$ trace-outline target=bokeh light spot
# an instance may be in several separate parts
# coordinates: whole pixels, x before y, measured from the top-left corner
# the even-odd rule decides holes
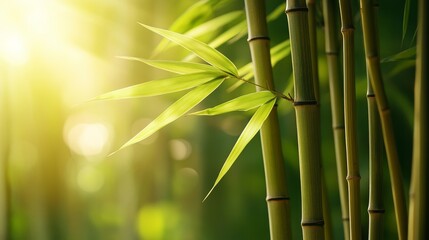
[[[100,154],[105,151],[105,147],[109,139],[109,129],[104,124],[100,123],[80,123],[72,127],[71,127],[67,134],[66,139],[69,146],[75,153],[85,156],[95,156]]]
[[[187,141],[183,139],[174,139],[169,142],[170,147],[170,151],[173,159],[178,160],[183,160],[187,159],[190,155],[192,151],[192,149],[191,144]]]
[[[90,193],[98,191],[102,186],[104,182],[104,178],[103,176],[98,170],[91,166],[88,166],[83,168],[78,172],[77,177],[77,183],[80,188],[84,191]]]

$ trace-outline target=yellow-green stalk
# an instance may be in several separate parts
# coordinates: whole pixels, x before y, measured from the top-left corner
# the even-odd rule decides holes
[[[401,240],[406,239],[407,233],[407,211],[404,190],[396,146],[396,143],[394,137],[391,117],[387,99],[383,84],[380,63],[378,44],[378,35],[376,28],[373,6],[372,1],[368,0],[361,0],[360,2],[362,23],[367,69],[368,69],[371,82],[375,95],[379,114],[381,118],[381,121],[384,143],[386,150],[393,196],[399,239]]]
[[[368,207],[369,221],[368,240],[381,240],[383,235],[383,217],[385,210],[383,206],[382,182],[383,180],[382,175],[382,140],[380,118],[377,109],[376,101],[368,71],[367,72],[367,93],[369,137],[369,202]],[[374,13],[375,15],[379,4],[374,1],[373,6]]]
[[[287,192],[285,166],[282,154],[280,132],[276,107],[275,106],[263,125],[260,132],[264,163],[267,196],[266,199],[268,207],[270,230],[270,235],[272,240],[291,239],[291,230],[290,215],[289,196]],[[245,0],[245,4],[248,27],[248,40],[252,58],[255,73],[254,77],[257,85],[257,91],[269,89],[274,91],[274,85],[270,54],[270,43],[267,29],[265,7],[265,1],[261,0]]]
[[[368,119],[369,131],[369,202],[368,206],[369,220],[368,240],[382,240],[383,226],[383,216],[385,211],[383,205],[382,176],[382,159],[381,155],[382,145],[382,136],[380,130],[380,120],[377,108],[375,97],[368,74],[367,75],[368,80],[367,87]]]
[[[308,15],[309,33],[311,54],[312,68],[313,81],[315,96],[317,103],[318,110],[317,117],[316,121],[320,123],[320,94],[318,68],[318,61],[317,40],[316,17],[316,8],[314,0],[306,0],[308,11]],[[325,239],[332,239],[332,228],[330,218],[329,202],[328,197],[326,185],[325,176],[323,173],[323,166],[322,169],[322,192],[324,227]],[[319,130],[319,139],[321,139],[321,133]]]
[[[349,199],[350,237],[351,240],[360,240],[361,238],[360,196],[360,176],[357,146],[356,137],[357,139],[356,128],[356,115],[355,104],[356,106],[355,89],[354,52],[354,30],[351,5],[351,0],[340,0],[340,2],[341,30],[343,37],[343,45],[344,89],[344,112],[345,134],[346,149],[347,169],[348,195]]]
[[[339,76],[338,55],[339,57],[338,46],[338,40],[336,20],[336,14],[334,0],[323,0],[323,10],[325,33],[325,50],[327,59],[330,95],[332,122],[333,133],[334,137],[335,153],[336,162],[341,209],[344,234],[344,239],[346,240],[350,238],[349,227],[348,191],[347,188],[346,174],[347,170],[345,142],[344,115],[343,103],[342,84]]]
[[[288,20],[289,33],[291,45],[291,51],[294,82],[294,103],[295,109],[298,140],[298,146],[302,204],[302,224],[303,239],[324,239],[324,226],[322,202],[321,168],[320,149],[320,122],[317,121],[318,109],[317,103],[314,91],[311,56],[308,20],[308,10],[305,0],[288,0],[286,3],[286,12]]]
[[[429,3],[425,0],[419,0],[418,5],[418,24],[416,56],[416,67],[414,113],[414,127],[413,152],[412,175],[410,193],[410,209],[408,227],[408,239],[429,239],[428,208],[428,192],[427,175],[429,171],[428,166],[428,157],[427,153],[428,133],[427,125],[428,121],[427,114],[427,100],[429,71],[429,30]]]

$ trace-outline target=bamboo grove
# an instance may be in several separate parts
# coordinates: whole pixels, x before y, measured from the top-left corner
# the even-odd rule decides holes
[[[153,56],[172,47],[168,40],[190,51],[191,55],[180,61],[157,60],[129,57],[123,58],[142,62],[146,64],[179,75],[169,78],[147,82],[101,95],[94,100],[148,97],[186,90],[191,90],[171,105],[140,132],[123,145],[120,150],[147,138],[157,131],[183,116],[212,116],[237,111],[244,111],[253,114],[228,156],[205,200],[206,200],[254,136],[259,132],[261,145],[266,187],[266,198],[270,236],[272,240],[293,239],[300,235],[292,226],[294,222],[300,222],[303,239],[333,239],[332,225],[340,225],[343,230],[343,239],[383,239],[384,216],[386,211],[394,211],[398,238],[402,240],[409,239],[427,239],[429,230],[427,226],[427,147],[427,107],[428,53],[429,8],[426,0],[418,0],[418,22],[415,71],[414,128],[411,185],[407,208],[406,182],[402,174],[396,143],[392,117],[381,66],[379,35],[377,13],[384,10],[375,0],[360,0],[360,14],[358,19],[353,13],[358,11],[351,0],[326,0],[320,1],[288,0],[270,13],[266,12],[266,2],[262,0],[244,0],[245,18],[240,11],[231,12],[188,29],[184,29],[177,25],[167,30],[140,24],[145,28],[164,38]],[[332,218],[326,190],[326,177],[322,164],[321,133],[321,101],[319,69],[318,63],[321,58],[326,59],[330,105],[322,107],[331,109],[332,129],[337,180],[341,219]],[[355,70],[356,58],[355,31],[362,31],[367,75],[368,140],[369,181],[362,181],[360,156],[358,141]],[[280,104],[293,104],[296,126],[299,168],[300,203],[293,203],[297,198],[289,193],[290,179],[286,172],[288,155],[282,149],[281,125],[290,123],[280,121],[278,110]],[[230,84],[229,90],[233,91],[242,86],[254,86],[256,90],[207,109],[192,112],[192,109],[221,86]],[[251,61],[239,68],[216,48],[246,35],[243,31],[246,27]],[[274,79],[273,68],[280,60],[290,56],[291,61],[293,84],[293,94],[287,93],[291,88],[281,89],[275,87],[289,80],[284,76]],[[271,48],[268,23],[282,16],[283,11],[286,15],[281,31],[288,39]],[[234,24],[205,43],[197,38],[228,23]],[[388,196],[382,194],[382,189],[391,186],[394,209],[385,209],[383,202]],[[390,182],[383,181],[383,155],[385,151],[388,165]],[[369,200],[362,203],[361,185],[369,183]],[[291,206],[301,206],[301,219],[291,219]],[[197,4],[216,6],[216,1],[202,1]],[[368,218],[367,237],[365,230],[363,218]],[[363,216],[361,208],[368,206],[368,213]],[[181,18],[185,19],[191,13],[187,12]],[[324,48],[319,43],[324,38]]]

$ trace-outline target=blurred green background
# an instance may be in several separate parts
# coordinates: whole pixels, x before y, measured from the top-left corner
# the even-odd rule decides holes
[[[170,240],[229,239],[269,239],[263,169],[258,135],[247,147],[234,166],[207,200],[202,204],[203,198],[211,187],[223,163],[250,116],[241,113],[212,117],[184,117],[143,142],[127,148],[110,157],[106,157],[139,131],[153,118],[181,95],[115,101],[87,102],[92,98],[107,91],[167,76],[164,72],[149,67],[143,64],[120,59],[116,56],[134,56],[148,58],[161,38],[141,27],[138,22],[167,29],[194,1],[150,0],[0,0],[0,211],[0,239],[104,239],[166,239]],[[412,140],[413,94],[414,71],[412,60],[382,64],[385,77],[385,85],[391,106],[406,190],[409,184]],[[323,25],[321,16],[319,33],[323,160],[336,239],[342,239],[341,221],[332,135],[326,63],[323,53]],[[358,4],[356,0],[354,4],[355,23],[358,136],[359,157],[361,164],[362,211],[363,231],[367,232],[368,172],[368,146],[366,98],[366,79]],[[402,19],[404,2],[381,0],[379,13],[381,57],[387,57],[414,45],[415,8],[412,4],[407,33],[402,41]],[[284,100],[279,106],[282,135],[291,199],[294,239],[300,239],[300,200],[295,121],[292,105]],[[223,46],[219,49],[239,67],[251,60],[245,36],[233,44]],[[396,238],[396,230],[387,167],[385,163],[384,185],[386,214],[385,233],[386,239]],[[282,15],[268,26],[273,45],[288,38],[286,15]],[[291,80],[290,56],[279,63],[275,70],[277,89],[284,90]],[[200,106],[208,107],[237,95],[254,91],[254,86],[248,85],[235,92],[218,91]],[[179,59],[187,54],[182,49],[172,48],[157,59]],[[243,1],[230,1],[229,10],[243,9]],[[271,11],[284,1],[267,1],[267,12]],[[211,18],[223,12],[213,12]]]

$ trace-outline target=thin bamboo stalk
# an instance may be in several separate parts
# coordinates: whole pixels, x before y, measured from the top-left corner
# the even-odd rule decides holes
[[[337,29],[336,25],[334,0],[323,0],[323,12],[325,27],[325,46],[328,68],[332,121],[332,125],[334,136],[336,162],[341,209],[344,234],[344,239],[348,240],[350,235],[349,226],[348,193],[347,188],[346,173],[347,169],[346,164],[345,134],[344,123],[344,115],[342,89],[342,85],[339,77],[338,54]]]
[[[416,58],[415,96],[414,115],[414,124],[413,155],[412,174],[410,194],[410,207],[408,227],[409,228],[408,237],[409,240],[416,239],[429,239],[428,209],[427,205],[428,201],[428,196],[427,175],[429,171],[427,148],[428,139],[427,118],[427,98],[428,87],[427,83],[429,76],[429,31],[428,33],[429,25],[429,3],[425,0],[418,1],[418,24]]]
[[[317,117],[317,122],[321,123],[320,118],[320,93],[318,67],[318,61],[317,40],[316,17],[316,8],[314,0],[306,0],[308,11],[309,36],[310,40],[310,48],[311,54],[312,70],[314,90],[318,110]],[[325,174],[323,174],[323,165],[322,167],[322,193],[324,226],[325,239],[332,239],[332,229],[330,217],[329,203],[325,178]],[[319,130],[319,138],[321,141],[321,133]]]
[[[383,84],[378,51],[378,35],[376,30],[374,12],[372,8],[372,2],[369,0],[361,0],[360,2],[365,51],[367,68],[369,72],[372,87],[373,87],[381,121],[384,143],[386,149],[390,175],[397,224],[399,239],[406,239],[407,233],[407,213],[404,190],[397,151],[396,147],[396,143],[394,138],[392,122],[390,114],[390,110]]]
[[[355,92],[354,50],[354,29],[352,16],[351,1],[347,0],[339,0],[340,11],[342,26],[341,30],[343,37],[344,90],[344,111],[345,133],[347,167],[348,194],[349,198],[350,231],[350,240],[361,239],[361,228],[360,205],[360,178],[358,155],[356,137],[356,112],[355,107],[356,103]]]
[[[283,159],[280,134],[279,125],[276,107],[275,106],[263,125],[260,132],[264,163],[267,197],[266,199],[268,207],[270,230],[270,235],[272,240],[291,239],[291,232],[289,195],[287,190],[286,181],[285,165]],[[269,38],[267,29],[265,7],[265,1],[261,0],[245,0],[245,4],[248,26],[248,40],[255,72],[254,78],[257,85],[257,91],[269,89],[274,90],[274,85],[271,63]]]
[[[320,122],[317,122],[318,107],[314,91],[308,22],[308,11],[305,0],[288,0],[286,3],[286,12],[288,20],[289,33],[291,45],[291,51],[294,80],[294,104],[295,108],[298,140],[298,147],[300,171],[302,206],[302,224],[303,239],[324,239],[324,226],[322,202],[321,168],[320,149]]]
[[[369,220],[368,240],[373,240],[382,239],[383,227],[383,217],[385,210],[383,205],[382,182],[382,177],[383,173],[382,168],[382,137],[381,132],[380,117],[377,111],[377,108],[375,96],[368,71],[367,72],[367,93],[369,136],[369,202],[368,206]],[[373,9],[375,15],[378,8],[378,2],[373,1]]]
[[[367,86],[368,119],[369,129],[369,201],[368,209],[369,217],[369,224],[368,239],[373,240],[382,239],[383,227],[383,216],[385,211],[383,205],[382,182],[382,161],[381,163],[382,138],[380,130],[380,119],[377,110],[375,95],[372,88],[369,75],[367,74],[368,81]]]

